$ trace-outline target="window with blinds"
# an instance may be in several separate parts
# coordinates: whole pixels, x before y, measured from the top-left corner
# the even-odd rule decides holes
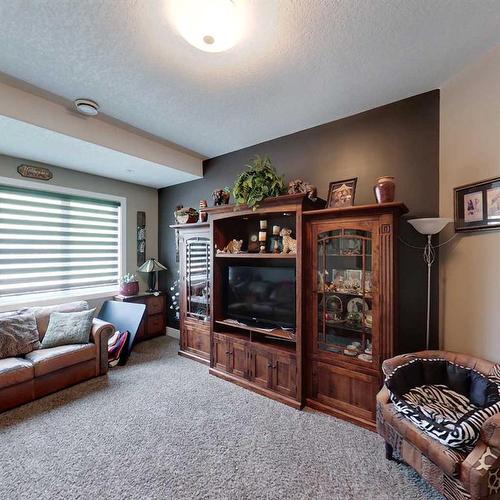
[[[0,185],[0,297],[115,285],[119,277],[120,249],[119,244],[120,205],[116,202],[41,191],[14,188]]]

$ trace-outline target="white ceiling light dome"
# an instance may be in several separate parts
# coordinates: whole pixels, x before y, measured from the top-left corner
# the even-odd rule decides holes
[[[99,111],[99,105],[95,101],[88,99],[84,99],[80,98],[75,100],[74,103],[76,110],[80,113],[87,116],[96,116]]]
[[[245,26],[245,20],[243,0],[169,0],[168,15],[174,26],[183,38],[196,48],[208,52],[220,52],[230,49],[241,39]]]

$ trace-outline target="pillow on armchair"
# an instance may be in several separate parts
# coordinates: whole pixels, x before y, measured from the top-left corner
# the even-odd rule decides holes
[[[467,450],[478,440],[482,424],[490,417],[500,412],[500,397],[498,385],[477,371],[440,359],[415,359],[400,366],[387,378],[385,383],[391,394],[391,399],[397,411],[428,435],[446,446],[463,450]]]
[[[48,327],[42,342],[42,348],[48,348],[73,344],[88,344],[90,336],[95,309],[75,312],[51,312]]]

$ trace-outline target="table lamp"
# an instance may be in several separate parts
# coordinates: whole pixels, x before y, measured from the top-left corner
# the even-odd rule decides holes
[[[428,268],[427,277],[427,318],[426,341],[426,349],[429,349],[430,333],[430,302],[431,272],[431,268],[436,255],[432,242],[432,236],[439,233],[449,223],[453,221],[453,219],[447,218],[420,218],[408,220],[409,225],[410,224],[420,233],[427,236],[427,242],[424,248],[423,257]]]
[[[150,293],[157,292],[156,288],[157,278],[157,273],[160,271],[164,271],[168,269],[152,257],[142,265],[138,269],[139,273],[140,272],[148,273],[148,285],[149,289],[145,292]]]

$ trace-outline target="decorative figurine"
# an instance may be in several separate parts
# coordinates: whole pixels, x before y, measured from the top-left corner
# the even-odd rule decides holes
[[[288,194],[300,194],[305,193],[311,201],[316,201],[317,197],[317,188],[313,185],[308,182],[301,179],[295,179],[290,181],[288,185]]]
[[[229,201],[231,194],[230,190],[227,186],[223,189],[217,189],[213,191],[212,196],[212,197],[214,201],[214,206],[224,205],[229,203]]]
[[[198,221],[199,214],[196,209],[192,208],[184,207],[186,208],[181,208],[175,212],[175,216],[178,224],[185,224],[194,223]]]
[[[242,253],[241,250],[243,242],[243,240],[238,240],[234,239],[228,243],[223,249],[224,250],[217,249],[217,253],[224,253],[237,254]]]
[[[282,238],[282,244],[283,248],[281,253],[286,254],[290,253],[295,254],[297,250],[297,244],[296,240],[291,237],[292,230],[288,228],[284,228],[280,231],[280,235]]]

